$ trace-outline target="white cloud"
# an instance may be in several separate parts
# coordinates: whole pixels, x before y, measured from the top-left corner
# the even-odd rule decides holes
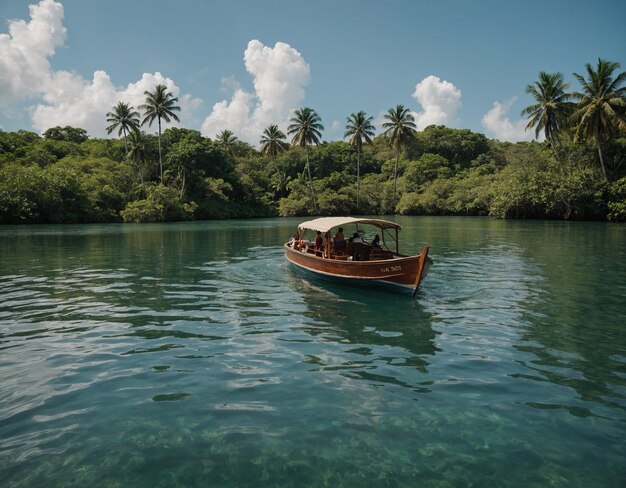
[[[226,94],[234,93],[236,90],[240,89],[240,85],[233,75],[227,77],[223,77],[221,80],[221,91]]]
[[[144,92],[153,90],[157,84],[165,84],[170,92],[179,99],[181,123],[194,121],[194,112],[201,105],[202,101],[189,95],[180,95],[180,90],[172,80],[158,73],[144,73],[140,80],[125,87],[115,87],[106,71],[96,71],[90,81],[75,73],[52,70],[48,59],[54,55],[56,49],[64,44],[67,32],[62,23],[64,6],[52,0],[42,0],[38,4],[29,6],[31,21],[18,20],[9,22],[9,34],[0,34],[0,104],[25,99],[38,99],[42,100],[30,109],[33,128],[42,131],[54,126],[70,125],[86,129],[91,136],[106,136],[106,115],[119,100],[129,103],[136,108],[145,102]]]
[[[413,112],[417,129],[422,130],[426,127],[433,124],[451,126],[458,122],[456,114],[461,105],[461,91],[448,81],[442,80],[438,76],[430,75],[416,85],[413,97],[419,102],[422,107],[423,111],[417,113]]]
[[[515,142],[520,141],[531,141],[534,137],[534,131],[526,131],[525,128],[528,123],[524,120],[519,120],[511,121],[508,114],[517,97],[514,97],[503,103],[495,101],[492,107],[483,117],[481,122],[490,137],[503,141]]]
[[[104,114],[111,109],[111,101],[115,96],[115,89],[111,83],[109,76],[103,71],[98,71],[94,73],[92,81],[88,82],[78,75],[62,71],[53,74],[44,90],[43,97],[45,104],[39,104],[33,109],[32,116],[33,127],[41,132],[51,127],[70,125],[83,128],[91,135],[104,125]],[[99,120],[94,120],[96,114]]]
[[[214,137],[217,132],[226,129],[233,131],[240,139],[253,144],[257,143],[264,128],[271,124],[275,124],[285,128],[290,114],[304,99],[305,93],[304,89],[310,80],[310,69],[300,53],[286,43],[278,42],[272,47],[265,46],[259,40],[250,40],[244,54],[245,67],[253,79],[254,93],[245,92],[230,78],[228,86],[234,88],[234,93],[230,101],[224,100],[215,104],[211,113],[202,124],[202,132],[205,136]]]
[[[28,23],[22,20],[14,20],[9,22],[9,34],[0,34],[0,103],[25,99],[39,95],[43,90],[50,76],[50,65],[48,60],[54,53],[56,48],[64,44],[67,32],[62,23],[64,12],[61,4],[52,0],[42,0],[39,4],[29,6],[31,20]]]
[[[117,102],[122,101],[130,104],[138,111],[138,107],[145,102],[145,91],[152,91],[157,84],[164,84],[174,97],[179,97],[180,90],[173,81],[159,73],[144,73],[139,81],[129,84],[124,88],[115,87],[106,71],[95,71],[92,81],[87,81],[78,75],[60,71],[53,74],[43,93],[43,98],[46,103],[35,106],[32,112],[32,123],[35,130],[44,131],[49,127],[70,125],[86,129],[91,136],[105,137],[106,118],[105,114],[110,111]],[[201,104],[201,100],[185,95],[179,98],[181,121],[193,117],[193,111]],[[146,131],[157,130],[153,127],[145,126]],[[167,128],[169,124],[164,124],[162,128]]]

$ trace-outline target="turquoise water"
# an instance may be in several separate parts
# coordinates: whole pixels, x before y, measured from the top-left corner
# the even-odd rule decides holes
[[[285,264],[280,245],[293,233],[297,220],[282,219],[149,225],[30,226],[0,228],[0,486],[9,487],[327,486],[331,487],[508,486],[619,487],[626,477],[626,226],[602,223],[516,222],[474,218],[405,218],[396,218],[403,226],[403,252],[413,252],[429,241],[434,264],[417,298],[306,280]]]

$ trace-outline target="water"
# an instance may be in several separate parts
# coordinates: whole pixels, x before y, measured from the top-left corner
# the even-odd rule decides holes
[[[283,260],[281,245],[293,232],[298,220],[283,219],[150,225],[37,226],[0,228],[0,483],[3,487],[352,486],[505,486],[622,487],[626,478],[626,226],[602,223],[514,222],[475,218],[402,218],[404,251],[418,250],[428,240],[435,263],[416,298],[311,281],[293,272]]]

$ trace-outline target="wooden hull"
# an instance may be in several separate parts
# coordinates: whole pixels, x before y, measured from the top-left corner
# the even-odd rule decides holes
[[[296,250],[285,243],[285,256],[288,261],[297,267],[320,278],[348,283],[376,285],[380,284],[410,291],[416,290],[428,269],[428,247],[424,248],[421,254],[416,256],[395,256],[391,259],[379,259],[367,261],[354,261],[324,258],[320,256]]]

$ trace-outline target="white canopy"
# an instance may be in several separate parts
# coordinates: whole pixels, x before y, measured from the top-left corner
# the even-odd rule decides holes
[[[401,229],[400,225],[394,222],[378,219],[346,217],[323,217],[301,223],[297,226],[300,230],[307,229],[318,231],[325,233],[336,227],[344,226],[350,224],[367,224],[375,226],[381,229],[386,229],[390,228]]]

